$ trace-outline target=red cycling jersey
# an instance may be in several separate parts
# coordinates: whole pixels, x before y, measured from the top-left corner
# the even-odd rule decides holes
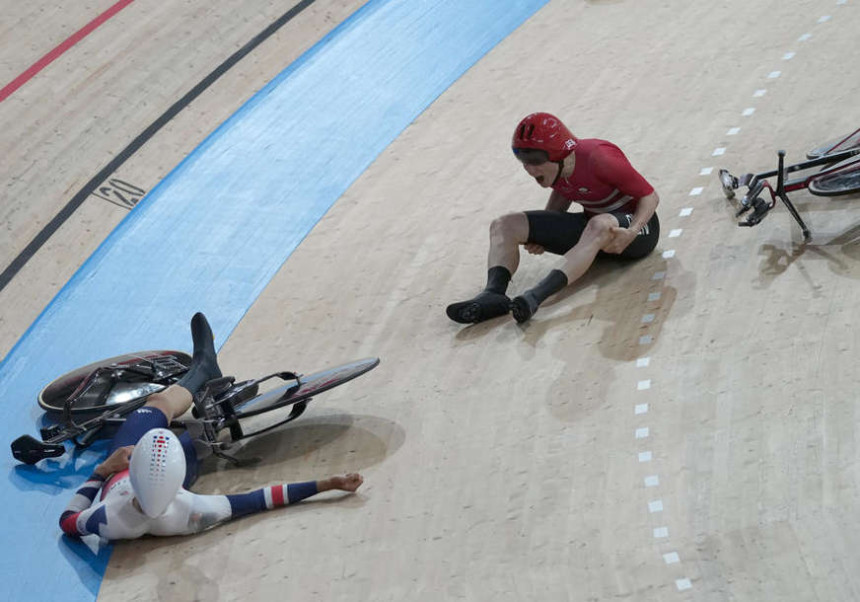
[[[566,199],[581,204],[587,214],[606,213],[620,211],[634,214],[639,199],[652,193],[654,189],[632,166],[622,151],[615,145],[608,141],[597,139],[579,139],[573,150],[575,157],[574,173],[569,178],[559,178],[551,188]]]

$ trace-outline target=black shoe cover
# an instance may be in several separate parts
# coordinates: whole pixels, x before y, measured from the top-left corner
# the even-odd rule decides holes
[[[209,380],[220,378],[222,374],[217,362],[217,357],[214,345],[214,337],[208,321],[203,314],[198,312],[191,320],[191,329],[194,349],[191,363],[188,371],[176,384],[185,388],[194,394]]]
[[[527,292],[523,295],[514,298],[511,305],[511,311],[515,320],[519,323],[527,322],[537,311],[539,304],[533,296]]]
[[[477,323],[507,314],[510,310],[511,301],[506,295],[487,291],[483,291],[471,300],[455,303],[448,306],[446,312],[449,318],[456,322],[464,324]]]

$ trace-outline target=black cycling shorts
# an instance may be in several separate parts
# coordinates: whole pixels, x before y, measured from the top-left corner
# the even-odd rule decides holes
[[[590,217],[581,212],[577,213],[539,210],[525,212],[529,225],[528,242],[540,245],[547,251],[554,254],[563,255],[578,243]],[[658,218],[656,212],[631,244],[621,254],[605,254],[611,257],[619,257],[629,259],[637,259],[648,255],[657,245],[660,229]],[[614,216],[621,227],[628,228],[633,218],[632,214],[621,212],[613,212],[609,214]]]

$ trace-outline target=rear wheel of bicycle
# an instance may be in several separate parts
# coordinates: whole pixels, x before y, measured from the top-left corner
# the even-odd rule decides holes
[[[66,401],[87,378],[92,378],[88,388],[75,402],[70,411],[76,420],[89,418],[117,406],[158,392],[176,380],[190,364],[191,356],[184,352],[163,350],[138,352],[110,358],[79,368],[59,377],[43,388],[38,397],[38,405],[49,414],[59,415],[63,413]],[[176,371],[176,375],[166,378],[164,382],[155,382],[147,372],[147,368],[156,364],[168,366],[167,372]]]
[[[827,173],[811,179],[808,188],[811,193],[820,196],[838,196],[860,191],[860,157],[852,157],[836,165]]]
[[[809,151],[806,155],[808,159],[816,159],[827,154],[849,150],[860,147],[860,130],[856,131],[846,140],[847,134],[833,139],[826,142]]]

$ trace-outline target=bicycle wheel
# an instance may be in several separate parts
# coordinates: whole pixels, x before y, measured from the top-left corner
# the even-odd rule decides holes
[[[849,150],[860,147],[860,128],[849,136],[845,135],[830,140],[809,151],[806,155],[808,159],[815,159],[827,154]]]
[[[367,358],[301,377],[301,382],[297,388],[295,382],[278,387],[270,391],[258,395],[239,406],[235,406],[237,418],[248,417],[303,401],[352,380],[376,367],[379,363],[379,358]]]
[[[860,157],[852,157],[837,164],[827,173],[811,179],[808,188],[811,193],[820,196],[838,196],[860,191]]]
[[[49,414],[62,414],[67,400],[87,380],[86,389],[74,402],[70,412],[77,418],[85,418],[99,414],[109,408],[147,396],[163,389],[177,379],[190,363],[192,357],[184,352],[159,350],[155,351],[144,351],[110,358],[79,368],[59,377],[43,388],[38,397],[38,405]],[[155,373],[160,367],[167,376],[158,379]]]

